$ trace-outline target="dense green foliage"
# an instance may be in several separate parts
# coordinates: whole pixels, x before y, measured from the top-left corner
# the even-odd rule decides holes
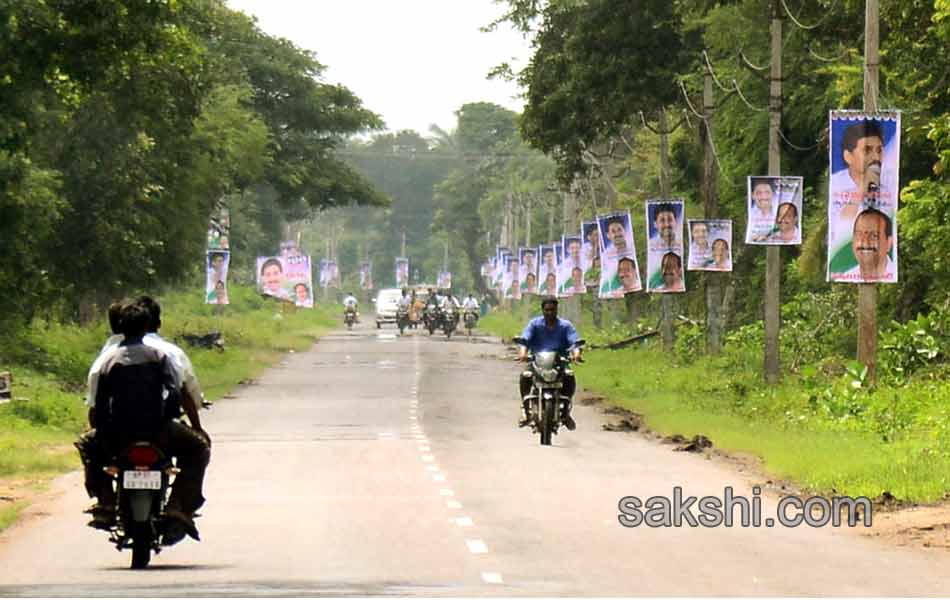
[[[3,334],[40,314],[86,318],[91,308],[127,291],[178,281],[201,266],[209,215],[214,202],[230,195],[237,219],[232,245],[248,252],[237,257],[247,262],[261,246],[273,253],[284,221],[321,208],[352,204],[385,204],[385,197],[333,153],[349,135],[382,125],[348,89],[319,81],[324,67],[308,52],[261,32],[248,16],[228,9],[222,0],[3,0],[0,5],[0,240],[0,330]]]

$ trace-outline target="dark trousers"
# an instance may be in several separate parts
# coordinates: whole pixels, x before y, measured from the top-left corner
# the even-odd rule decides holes
[[[205,472],[210,460],[210,444],[194,429],[177,420],[172,420],[165,423],[160,431],[148,440],[155,443],[165,452],[177,458],[176,463],[181,472],[176,476],[171,492],[167,508],[190,514],[204,504],[203,483]],[[112,478],[103,471],[115,455],[123,449],[127,443],[139,440],[102,439],[95,429],[80,435],[75,445],[79,451],[84,466],[86,490],[90,497],[97,497],[100,504],[115,504],[115,495]]]

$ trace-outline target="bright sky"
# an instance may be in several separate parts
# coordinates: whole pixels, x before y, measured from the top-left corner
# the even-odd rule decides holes
[[[467,102],[490,101],[520,113],[523,106],[518,86],[512,82],[485,79],[491,68],[507,60],[516,70],[526,65],[531,55],[530,43],[508,27],[482,34],[478,29],[504,13],[505,6],[489,0],[228,0],[228,6],[257,17],[260,28],[269,35],[287,38],[299,46],[315,52],[318,60],[327,67],[323,77],[327,83],[342,84],[359,96],[367,108],[381,115],[390,130],[413,129],[426,136],[430,124],[435,123],[447,131],[455,127],[454,111]]]

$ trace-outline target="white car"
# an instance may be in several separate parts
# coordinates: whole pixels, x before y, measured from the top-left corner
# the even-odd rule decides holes
[[[402,295],[401,289],[395,288],[386,289],[380,290],[376,298],[376,322],[377,328],[381,328],[382,323],[395,323],[399,300]]]

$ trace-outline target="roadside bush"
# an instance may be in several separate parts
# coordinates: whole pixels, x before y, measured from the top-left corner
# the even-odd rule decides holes
[[[910,375],[935,361],[940,353],[940,349],[937,340],[933,334],[933,321],[929,315],[919,315],[916,319],[903,324],[892,322],[890,329],[882,335],[879,356],[880,370],[888,382],[894,385],[904,385]]]

